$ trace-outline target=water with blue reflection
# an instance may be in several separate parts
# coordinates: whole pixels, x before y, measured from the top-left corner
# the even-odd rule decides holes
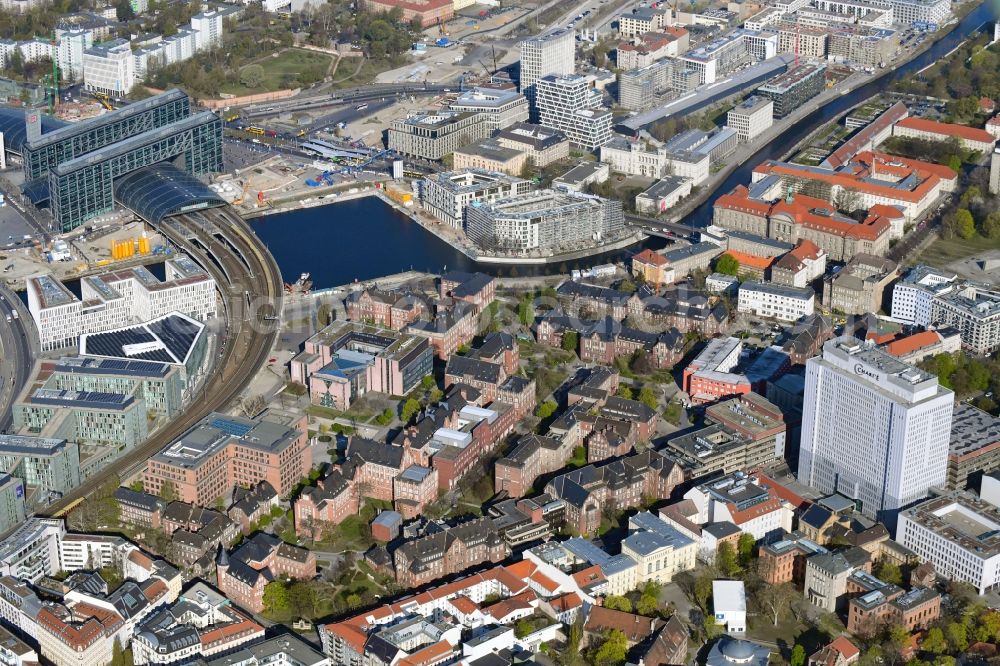
[[[500,275],[511,275],[511,268],[476,264],[401,213],[376,198],[371,197],[357,200],[256,218],[249,223],[272,252],[286,281],[293,281],[303,272],[311,273],[316,288],[336,286],[359,280],[366,280],[411,269],[438,272],[444,269],[475,269]],[[964,18],[957,28],[921,55],[883,78],[860,87],[850,94],[838,97],[789,128],[777,141],[765,146],[733,172],[707,201],[692,212],[683,222],[698,227],[709,225],[715,198],[737,186],[750,181],[752,169],[763,160],[780,158],[787,149],[833,118],[886,88],[891,81],[910,76],[944,56],[969,34],[985,26],[990,32],[998,13],[992,1],[981,5]],[[631,252],[623,251],[547,267],[517,267],[515,274],[526,275],[544,271],[557,271],[602,263],[625,256]],[[652,238],[644,246],[663,247],[663,240]]]

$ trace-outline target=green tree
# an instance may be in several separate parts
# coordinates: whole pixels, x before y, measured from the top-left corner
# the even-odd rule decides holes
[[[518,319],[522,326],[529,327],[534,321],[534,314],[533,301],[532,297],[528,295],[518,303]]]
[[[133,20],[136,16],[129,0],[119,0],[114,4],[116,15],[118,21],[125,22]]]
[[[129,488],[137,492],[144,492],[145,488],[144,487],[144,481],[141,479],[137,479],[130,484]]]
[[[978,618],[975,637],[977,641],[986,642],[996,642],[1000,643],[1000,613],[986,609],[981,612]]]
[[[631,388],[625,384],[621,384],[618,388],[617,393],[618,396],[624,399],[631,400],[633,397],[633,393]]]
[[[240,72],[240,83],[248,88],[257,88],[262,85],[264,77],[264,70],[262,66],[258,64],[251,64],[243,68]]]
[[[380,414],[375,417],[375,420],[378,425],[384,426],[388,425],[392,422],[394,417],[394,413],[392,409],[386,407]]]
[[[620,595],[610,595],[605,598],[604,606],[608,609],[631,613],[633,609],[632,605],[628,598]]]
[[[429,374],[423,377],[421,381],[421,388],[426,391],[428,391],[436,387],[436,382],[433,376]]]
[[[562,336],[561,347],[564,351],[576,352],[579,340],[578,332],[574,331],[565,331]]]
[[[715,268],[716,272],[732,276],[737,276],[740,269],[740,265],[737,259],[727,252],[718,258]]]
[[[884,582],[893,584],[898,586],[902,585],[903,579],[902,573],[900,567],[896,564],[887,560],[882,560],[879,564],[876,570],[876,576]]]
[[[286,583],[281,580],[275,580],[266,584],[262,600],[264,605],[265,612],[272,614],[279,614],[288,612],[291,608],[289,589]]]
[[[413,398],[409,398],[405,402],[401,410],[401,418],[404,423],[408,423],[419,413],[421,406],[419,402]]]
[[[949,643],[953,652],[963,653],[967,648],[969,643],[968,638],[967,629],[965,625],[957,622],[951,622],[946,627],[945,632]]]
[[[947,160],[947,166],[951,169],[957,174],[960,174],[962,170],[962,161],[960,157],[956,155],[951,155]]]
[[[694,595],[695,601],[701,610],[706,613],[708,612],[708,602],[712,595],[713,583],[713,577],[706,573],[695,579],[694,588]]]
[[[557,403],[551,400],[547,400],[536,407],[535,414],[538,418],[544,419],[548,418],[554,414],[558,407]]]
[[[806,659],[805,649],[801,644],[796,644],[791,653],[789,662],[790,666],[804,666]]]
[[[963,239],[968,240],[974,237],[975,233],[975,221],[970,211],[963,208],[955,211],[955,219],[957,227],[957,234]]]
[[[753,555],[753,551],[756,541],[753,535],[748,533],[742,533],[738,541],[737,548],[739,563],[741,567],[747,567],[751,562]]]
[[[931,627],[928,631],[921,645],[921,649],[935,655],[940,655],[947,651],[948,645],[943,632],[940,627]]]
[[[165,480],[161,486],[159,497],[166,502],[171,502],[177,500],[177,493],[176,488],[173,482],[169,480]]]
[[[988,214],[982,224],[982,235],[988,238],[993,239],[1000,238],[1000,212],[995,211]]]
[[[658,406],[658,399],[654,391],[649,386],[643,386],[638,395],[637,399],[652,410],[656,410]]]
[[[716,557],[716,566],[723,575],[729,577],[735,576],[740,572],[740,568],[736,552],[731,544],[726,541],[719,545]]]
[[[640,615],[652,617],[658,614],[658,598],[655,596],[646,594],[642,594],[637,601],[635,605],[635,611]]]
[[[617,666],[625,661],[627,649],[627,638],[622,630],[612,629],[608,633],[600,647],[596,651],[594,657],[595,664],[598,666]]]
[[[346,605],[351,609],[355,609],[361,606],[362,602],[362,599],[360,595],[356,593],[351,593],[346,596],[345,601]]]

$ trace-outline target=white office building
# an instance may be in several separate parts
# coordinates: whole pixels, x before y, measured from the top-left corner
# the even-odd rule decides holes
[[[481,113],[487,119],[487,127],[491,132],[509,127],[517,123],[526,122],[529,117],[528,103],[525,96],[512,90],[478,87],[462,93],[450,106],[452,111]]]
[[[221,46],[223,30],[223,14],[216,10],[207,10],[192,16],[190,23],[194,34],[196,51],[202,51]]]
[[[536,85],[536,103],[541,125],[559,130],[574,144],[589,150],[593,150],[609,142],[612,136],[612,115],[610,110],[601,107],[601,94],[591,87],[590,82],[586,77],[573,74],[557,76],[549,74],[541,78]]]
[[[56,32],[58,65],[61,78],[68,81],[78,81],[84,78],[84,52],[93,46],[93,31],[78,29],[63,30],[58,28]]]
[[[810,288],[801,288],[764,282],[746,281],[741,284],[738,294],[738,311],[755,316],[790,322],[797,321],[803,317],[814,314],[815,292]]]
[[[900,512],[897,530],[897,542],[918,554],[920,561],[932,562],[936,573],[948,579],[970,583],[982,594],[988,591],[1000,589],[1000,508],[965,492],[953,492],[924,502]]]
[[[725,626],[725,631],[732,634],[740,634],[746,631],[746,620],[747,608],[745,587],[743,581],[721,580],[713,580],[713,607],[715,623]]]
[[[926,327],[932,324],[932,307],[935,298],[939,295],[948,293],[955,289],[957,275],[939,270],[925,265],[919,265],[910,270],[905,277],[894,285],[891,306],[891,318],[897,322]]]
[[[540,79],[548,74],[567,75],[575,73],[575,31],[571,29],[559,29],[526,40],[520,43],[521,52],[519,85],[521,93],[526,96],[533,110],[535,99],[535,86]]]
[[[110,42],[94,46],[84,51],[83,59],[85,88],[89,91],[103,93],[116,98],[124,97],[131,91],[135,83],[135,63],[129,43],[126,39],[117,39]]]
[[[747,143],[752,142],[755,138],[763,133],[773,125],[773,100],[764,97],[752,96],[727,112],[727,125],[736,131],[741,142]]]
[[[466,207],[474,202],[478,205],[491,203],[500,199],[525,194],[530,190],[531,182],[505,174],[472,168],[435,174],[421,182],[421,198],[424,209],[437,219],[453,227],[461,229],[464,225]]]
[[[656,178],[675,176],[690,179],[694,187],[709,179],[711,159],[709,153],[697,153],[690,151],[672,151],[654,140],[633,139],[616,135],[611,141],[601,147],[600,152],[601,161],[609,164],[614,172]]]
[[[48,351],[74,345],[82,334],[106,331],[152,320],[175,311],[202,322],[216,314],[215,281],[187,256],[180,255],[165,262],[166,281],[162,282],[145,268],[140,266],[105,275],[82,278],[80,285],[82,299],[78,298],[61,283],[50,275],[40,275],[27,279],[28,305],[38,331],[42,351]]]
[[[894,525],[898,510],[925,497],[931,487],[946,484],[954,393],[939,384],[937,377],[901,361],[867,343],[845,336],[826,342],[821,356],[807,361],[798,474],[799,481],[825,493],[838,493],[859,501],[861,512]]]

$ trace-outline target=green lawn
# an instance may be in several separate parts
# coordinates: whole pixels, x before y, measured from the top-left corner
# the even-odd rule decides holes
[[[1000,249],[1000,239],[989,239],[976,234],[972,239],[966,240],[957,237],[950,239],[939,239],[933,242],[919,257],[920,262],[944,268],[943,267],[952,262],[993,249]]]
[[[311,76],[311,80],[322,79],[331,63],[331,56],[318,52],[290,48],[275,54],[259,59],[253,63],[263,66],[264,76],[262,83],[259,87],[251,89],[239,83],[222,85],[221,92],[236,95],[247,95],[296,87],[300,85],[298,78],[300,74]]]

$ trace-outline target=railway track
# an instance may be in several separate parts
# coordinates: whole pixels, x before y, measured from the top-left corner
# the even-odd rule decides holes
[[[277,316],[280,310],[282,291],[281,276],[274,259],[236,212],[226,207],[178,216],[160,227],[160,231],[179,248],[201,264],[217,282],[226,324],[217,363],[210,375],[182,412],[139,446],[129,451],[40,513],[49,516],[63,515],[117,474],[122,479],[138,471],[153,454],[185,433],[211,412],[223,409],[239,396],[267,359],[278,332]],[[215,260],[207,256],[205,249],[211,252]],[[220,232],[228,241],[217,238]]]

